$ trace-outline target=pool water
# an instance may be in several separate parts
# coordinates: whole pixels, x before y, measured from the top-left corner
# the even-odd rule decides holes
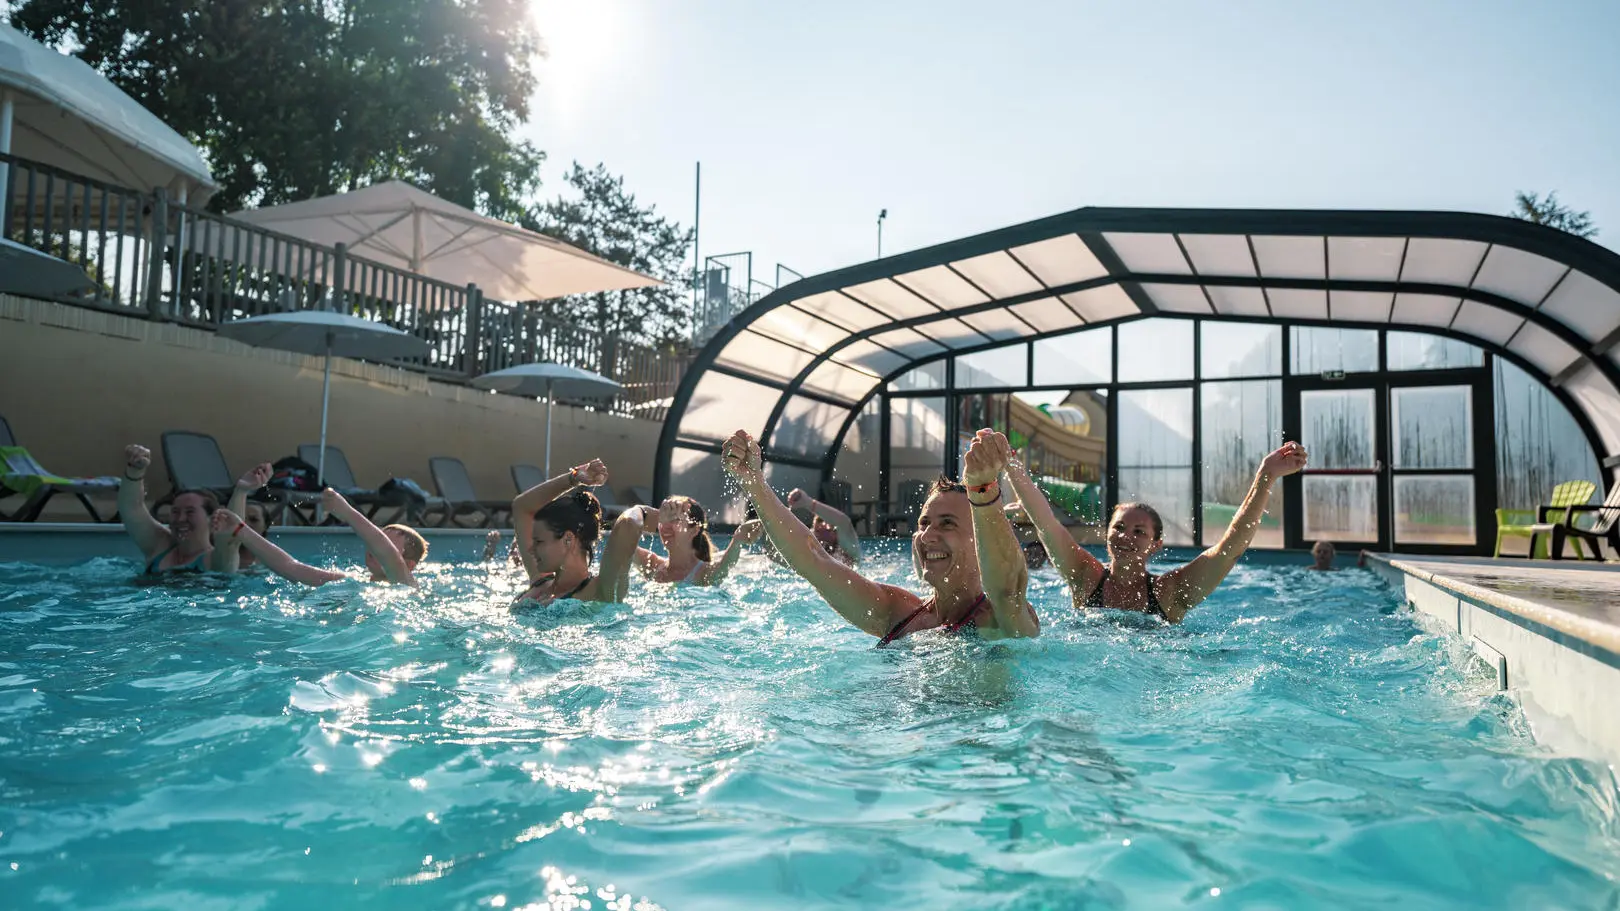
[[[1620,901],[1620,809],[1607,767],[1552,755],[1532,742],[1515,704],[1449,640],[1424,633],[1371,574],[1243,565],[1180,629],[1121,615],[1078,615],[1049,569],[1030,586],[1046,628],[1040,640],[999,644],[918,636],[880,652],[784,570],[754,556],[719,590],[634,583],[628,605],[567,605],[516,615],[504,609],[522,582],[506,565],[434,564],[419,592],[347,582],[313,590],[261,578],[164,588],[132,585],[133,562],[103,558],[64,568],[0,564],[0,906],[50,908],[453,908],[560,909],[963,908],[1614,908]],[[889,541],[867,568],[886,581],[910,583],[909,560]]]

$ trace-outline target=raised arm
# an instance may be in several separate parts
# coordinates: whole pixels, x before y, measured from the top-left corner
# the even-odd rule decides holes
[[[1077,598],[1083,598],[1090,593],[1101,577],[1104,566],[1075,540],[1053,511],[1044,493],[1030,476],[1021,462],[1014,458],[1006,465],[1005,474],[1055,568]]]
[[[835,507],[811,497],[801,489],[796,489],[790,492],[787,503],[791,510],[804,506],[815,516],[820,518],[833,528],[837,534],[839,547],[853,562],[858,563],[861,558],[861,550],[857,533],[852,520],[847,514]]]
[[[1308,455],[1300,444],[1290,441],[1265,457],[1258,469],[1245,500],[1220,540],[1189,563],[1166,574],[1164,584],[1166,619],[1178,623],[1187,611],[1202,601],[1218,587],[1253,540],[1268,503],[1271,490],[1276,481],[1305,467]]]
[[[921,600],[909,592],[869,580],[827,553],[816,540],[813,534],[777,496],[764,479],[762,457],[758,444],[744,431],[739,431],[724,444],[722,455],[725,470],[737,478],[744,492],[753,503],[766,534],[785,562],[814,587],[836,612],[861,629],[873,635],[882,636],[894,625],[899,610],[917,606]]]
[[[656,522],[657,510],[651,506],[640,505],[628,508],[616,519],[608,535],[599,569],[599,591],[606,601],[623,602],[628,592],[630,569],[637,558],[639,543],[649,521]]]
[[[384,531],[363,515],[336,490],[327,487],[322,493],[322,504],[328,513],[351,527],[371,554],[376,558],[389,582],[415,585],[414,578],[403,555],[393,541],[388,538]]]
[[[1001,631],[1010,636],[1034,637],[1040,634],[1039,622],[1027,599],[1028,570],[1020,547],[1007,515],[1001,508],[1000,476],[1014,454],[1004,434],[986,429],[980,429],[963,457],[963,484],[967,486],[982,584]]]
[[[723,581],[738,561],[743,551],[763,534],[763,526],[759,520],[748,520],[738,527],[719,559],[702,568],[698,573],[695,579],[696,584],[708,586],[715,585]]]
[[[151,515],[145,500],[144,479],[151,462],[151,452],[145,447],[134,443],[125,448],[126,463],[118,493],[118,507],[123,527],[146,558],[150,558],[174,544],[172,533]]]
[[[244,547],[255,556],[260,563],[284,578],[307,585],[316,586],[346,578],[345,574],[317,568],[294,559],[282,549],[261,536],[250,527],[230,508],[215,511],[212,521],[213,536],[216,550],[228,549],[234,552],[238,546]]]
[[[248,496],[268,483],[273,473],[272,465],[267,462],[255,466],[237,480],[226,508],[232,514],[239,518],[246,513]],[[215,545],[210,558],[210,569],[217,572],[235,573],[240,569],[240,539],[228,540],[223,547],[216,533]]]
[[[569,491],[576,485],[597,486],[607,482],[607,467],[598,459],[571,469],[565,474],[551,478],[517,495],[512,502],[512,518],[515,539],[526,575],[532,585],[538,578],[538,569],[529,544],[533,539],[533,520],[539,510]]]

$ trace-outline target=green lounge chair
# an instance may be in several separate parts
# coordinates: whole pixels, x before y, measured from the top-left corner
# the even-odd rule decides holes
[[[1532,558],[1544,559],[1548,557],[1548,541],[1552,536],[1552,526],[1563,522],[1571,507],[1585,505],[1596,490],[1596,485],[1589,481],[1567,481],[1554,486],[1550,503],[1541,508],[1539,522],[1536,510],[1496,509],[1496,519],[1498,525],[1494,556],[1500,558],[1504,536],[1525,537],[1530,539],[1530,554]],[[1582,560],[1585,556],[1580,540],[1571,540]]]
[[[92,478],[67,478],[48,473],[25,448],[17,446],[8,423],[0,416],[0,498],[12,495],[25,496],[25,502],[10,514],[0,512],[0,521],[32,522],[36,520],[50,500],[58,493],[71,493],[96,523],[116,521],[118,517],[116,506],[110,517],[103,518],[92,501],[93,496],[116,498],[120,480],[115,476]]]

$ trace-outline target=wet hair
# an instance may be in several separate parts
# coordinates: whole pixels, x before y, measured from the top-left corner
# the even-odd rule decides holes
[[[1311,547],[1311,552],[1313,556],[1319,558],[1324,552],[1330,562],[1336,555],[1336,548],[1331,542],[1324,540],[1319,540]]]
[[[942,474],[933,483],[928,492],[929,497],[943,493],[968,493],[965,485]]]
[[[168,499],[172,514],[173,504],[180,496],[193,495],[202,499],[206,514],[212,516],[220,507],[219,499],[214,492],[204,489],[181,489]]]
[[[713,545],[708,533],[706,514],[700,503],[691,497],[680,495],[672,495],[665,502],[673,500],[678,504],[684,504],[688,520],[698,526],[698,531],[691,542],[699,561],[708,562],[712,559]]]
[[[572,532],[578,540],[588,563],[592,558],[595,544],[600,534],[602,515],[602,507],[597,498],[586,489],[576,488],[547,504],[535,513],[535,521],[544,523],[556,537]]]
[[[385,530],[395,530],[401,532],[406,539],[401,548],[401,555],[407,562],[419,562],[426,557],[429,545],[423,536],[414,529],[402,524],[393,524],[385,526]]]
[[[1149,514],[1154,533],[1154,540],[1163,540],[1163,523],[1159,514],[1153,507],[1141,502],[1125,502],[1119,504],[1114,508],[1110,522],[1123,512],[1133,509],[1139,509]]]

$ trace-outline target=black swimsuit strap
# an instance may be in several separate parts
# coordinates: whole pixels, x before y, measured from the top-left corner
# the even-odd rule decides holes
[[[1087,608],[1102,609],[1106,607],[1104,596],[1104,587],[1110,575],[1110,568],[1104,567],[1098,582],[1086,599],[1085,605]],[[1155,577],[1148,573],[1147,578],[1147,612],[1161,617],[1165,616],[1157,598],[1155,587]]]
[[[580,583],[567,593],[559,595],[553,594],[551,601],[568,599],[572,597],[593,581],[595,576],[588,574]],[[530,588],[520,597],[516,603],[521,603],[526,600],[537,600],[528,597],[536,588],[548,582],[555,583],[556,573],[531,583]]]
[[[901,636],[904,630],[915,618],[928,610],[928,604],[925,603],[901,620],[886,634],[881,638],[876,647],[880,648],[885,646]]]
[[[876,647],[881,648],[901,637],[904,631],[914,619],[930,609],[934,602],[932,598],[901,620],[886,634],[881,638]],[[944,624],[940,627],[948,634],[955,634],[969,624],[987,601],[987,594],[981,593],[972,604],[966,613],[957,622]]]

